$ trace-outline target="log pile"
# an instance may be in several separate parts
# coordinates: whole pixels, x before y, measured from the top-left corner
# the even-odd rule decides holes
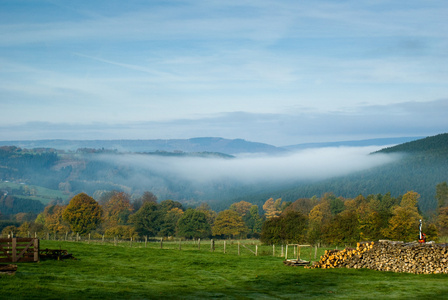
[[[327,251],[320,261],[316,262],[310,268],[365,268],[382,271],[403,272],[418,274],[437,274],[439,273],[448,274],[448,248],[446,244],[425,243],[425,244],[384,241],[380,241],[375,243],[358,244],[357,249],[345,249],[340,251],[334,250]]]
[[[308,268],[323,268],[323,269],[340,267],[355,258],[360,256],[364,253],[368,251],[373,248],[374,242],[365,242],[363,243],[358,243],[356,249],[352,248],[348,248],[341,250],[326,250],[324,255],[321,257],[320,261],[316,262]]]
[[[18,266],[17,265],[9,264],[8,265],[0,264],[0,275],[4,274],[9,275],[14,275],[17,270]]]

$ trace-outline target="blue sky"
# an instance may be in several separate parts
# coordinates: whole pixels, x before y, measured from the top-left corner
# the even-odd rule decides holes
[[[364,139],[382,137],[432,135],[448,131],[448,1],[269,1],[265,0],[215,1],[39,1],[0,1],[0,140],[41,139],[131,139],[188,138],[202,136],[216,136],[270,143],[278,146],[310,142]]]

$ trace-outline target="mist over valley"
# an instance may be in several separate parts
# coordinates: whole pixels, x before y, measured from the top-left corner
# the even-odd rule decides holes
[[[291,202],[303,197],[319,196],[328,192],[345,197],[354,197],[359,194],[393,193],[399,195],[422,185],[425,180],[413,173],[414,179],[401,179],[396,175],[395,185],[391,185],[390,172],[403,173],[410,159],[406,151],[378,151],[382,149],[394,149],[391,139],[344,142],[314,145],[298,145],[282,148],[260,143],[218,138],[197,138],[186,140],[128,141],[77,141],[59,140],[14,142],[14,146],[2,146],[1,181],[15,181],[62,191],[66,197],[61,201],[67,201],[71,195],[83,192],[93,195],[98,195],[105,191],[116,190],[125,192],[136,197],[146,191],[152,191],[160,200],[169,199],[193,206],[206,202],[216,209],[223,209],[235,201],[244,200],[260,205],[269,197],[277,197]],[[423,207],[428,210],[434,209],[431,188],[444,179],[442,171],[426,178],[432,182],[421,190]],[[76,150],[57,150],[50,147],[57,144],[66,149],[71,145],[82,146]],[[154,150],[155,145],[165,145],[154,151],[131,152],[137,145],[140,150],[148,149]],[[411,144],[419,138],[399,138],[412,141],[402,145]],[[30,150],[21,147],[30,145],[41,146]],[[106,147],[119,146],[127,151]],[[35,165],[29,161],[31,157],[37,161]],[[427,169],[428,165],[420,164],[422,169]],[[86,148],[92,144],[99,148]],[[365,146],[352,146],[361,143]],[[202,150],[197,152],[187,150]]]

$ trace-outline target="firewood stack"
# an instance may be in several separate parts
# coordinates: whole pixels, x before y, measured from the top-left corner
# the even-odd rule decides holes
[[[373,248],[374,242],[365,242],[363,243],[358,243],[356,249],[352,248],[348,248],[341,250],[326,250],[325,253],[318,262],[314,262],[314,264],[307,268],[322,268],[324,269],[341,267],[353,259],[360,256],[364,253],[368,251]]]
[[[436,274],[441,273],[448,274],[448,247],[444,244],[425,243],[425,244],[382,241],[375,243],[370,243],[358,244],[357,249],[345,249],[341,251],[333,250],[327,251],[320,261],[315,263],[311,268],[339,268],[343,267],[350,268],[365,268],[382,271],[403,272],[419,274]]]

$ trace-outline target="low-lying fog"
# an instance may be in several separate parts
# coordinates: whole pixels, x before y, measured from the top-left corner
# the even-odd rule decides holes
[[[239,155],[234,159],[194,157],[176,157],[140,154],[110,155],[103,155],[99,159],[130,168],[141,174],[150,173],[157,176],[182,179],[192,183],[205,184],[222,180],[236,181],[242,184],[252,184],[266,182],[277,182],[309,180],[318,180],[348,174],[352,172],[359,171],[389,163],[397,159],[398,155],[375,154],[370,156],[372,152],[379,150],[379,147],[345,147],[308,149],[283,155],[248,154]]]

